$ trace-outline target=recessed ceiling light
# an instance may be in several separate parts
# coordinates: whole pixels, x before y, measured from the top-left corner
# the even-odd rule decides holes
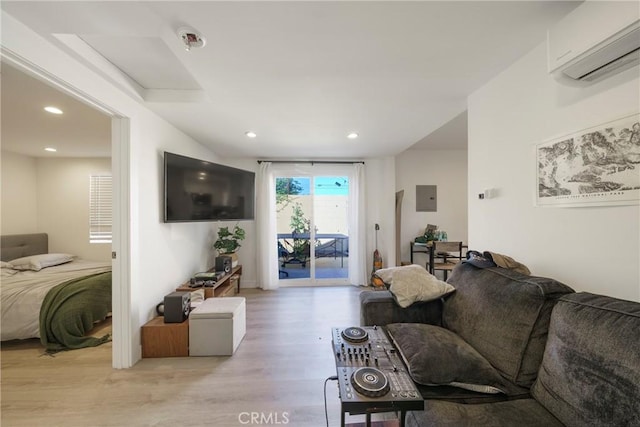
[[[48,147],[44,149],[45,151],[52,152],[57,152],[57,149],[56,148]]]
[[[358,133],[354,132],[352,132],[347,135],[347,138],[351,139],[355,139],[359,136]]]
[[[257,136],[258,135],[254,132],[252,131],[248,131],[244,133],[246,134],[245,135],[250,138],[256,138]]]
[[[43,109],[46,111],[53,114],[59,114],[57,115],[63,114],[63,111],[56,107],[52,106],[48,106]]]

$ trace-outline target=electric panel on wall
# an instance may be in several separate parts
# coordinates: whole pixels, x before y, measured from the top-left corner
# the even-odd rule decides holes
[[[416,212],[437,212],[437,185],[416,185]]]

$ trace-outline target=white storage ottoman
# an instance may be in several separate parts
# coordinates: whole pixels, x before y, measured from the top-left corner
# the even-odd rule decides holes
[[[189,356],[204,356],[233,355],[244,336],[246,331],[246,305],[244,297],[207,298],[189,314]]]

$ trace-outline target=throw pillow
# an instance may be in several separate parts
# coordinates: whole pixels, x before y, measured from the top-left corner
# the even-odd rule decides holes
[[[388,325],[387,329],[406,363],[412,379],[417,383],[428,386],[439,385],[448,385],[477,392],[494,394],[507,392],[506,382],[487,360],[472,347],[454,333],[444,328],[432,325],[411,323],[397,323]]]
[[[62,264],[73,260],[73,255],[62,253],[52,253],[48,254],[34,255],[16,259],[9,262],[14,270],[28,270],[39,271],[44,268]]]
[[[453,286],[436,278],[422,267],[414,264],[406,266],[386,268],[377,270],[374,274],[378,277],[387,285],[399,306],[405,308],[418,301],[425,302],[435,300],[450,294],[456,290]]]

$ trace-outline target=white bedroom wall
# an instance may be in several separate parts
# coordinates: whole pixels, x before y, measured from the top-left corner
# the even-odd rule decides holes
[[[47,233],[49,237],[49,252],[71,253],[88,260],[111,261],[111,244],[97,243],[89,243],[89,176],[94,174],[111,173],[111,158],[38,158],[36,162],[37,166],[37,192],[38,204],[37,208],[38,224],[38,231]]]
[[[427,224],[435,224],[442,230],[447,231],[448,240],[459,240],[467,243],[468,239],[467,224],[467,150],[432,150],[410,149],[396,156],[396,185],[397,191],[404,190],[402,209],[401,249],[402,261],[408,262],[410,258],[410,242],[423,233]],[[437,212],[416,212],[416,185],[437,185]],[[414,255],[414,263],[426,263],[427,259],[420,255]]]
[[[569,85],[558,82],[546,72],[546,49],[543,43],[469,97],[469,247],[508,254],[528,265],[534,274],[555,278],[580,291],[587,291],[633,300],[640,300],[640,210],[638,206],[565,208],[533,207],[536,187],[534,145],[548,139],[604,123],[640,110],[640,91],[638,66],[590,85]],[[479,201],[476,194],[486,188],[496,189],[496,197]]]
[[[1,157],[1,235],[32,233],[37,232],[36,158],[2,150]]]

